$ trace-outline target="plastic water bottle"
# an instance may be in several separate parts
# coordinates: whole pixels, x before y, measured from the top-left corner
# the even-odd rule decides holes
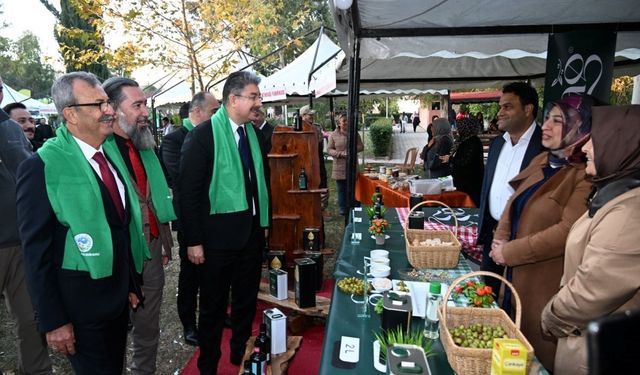
[[[425,320],[425,324],[423,333],[426,338],[431,339],[435,339],[439,338],[439,324],[438,309],[442,300],[441,294],[441,284],[438,282],[430,282],[430,289],[427,298]]]

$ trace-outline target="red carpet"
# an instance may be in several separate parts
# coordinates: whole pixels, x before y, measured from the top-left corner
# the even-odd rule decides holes
[[[315,325],[306,329],[302,334],[303,338],[302,343],[289,365],[288,374],[316,374],[319,372],[322,347],[325,327]],[[218,375],[237,375],[239,371],[239,367],[232,365],[229,361],[229,342],[231,335],[231,330],[226,327],[223,331],[221,347],[222,354],[218,370]],[[262,314],[263,310],[270,308],[270,305],[260,301],[258,301],[255,318],[253,324],[252,336],[256,336],[259,332],[259,326],[262,321]],[[199,349],[196,349],[193,356],[186,364],[181,373],[184,375],[198,375],[197,361],[199,354]],[[318,292],[318,295],[330,298],[333,288],[333,280],[326,280],[322,291]],[[288,311],[283,311],[286,315]]]

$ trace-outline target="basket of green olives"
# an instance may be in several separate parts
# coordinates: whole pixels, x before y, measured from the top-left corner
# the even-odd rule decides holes
[[[363,278],[353,277],[345,277],[347,278],[340,279],[337,283],[338,289],[347,294],[360,295],[364,295],[365,285]]]
[[[484,271],[479,271],[466,274],[453,281],[442,300],[448,301],[456,286],[467,279],[480,276],[486,276],[496,278],[503,282],[505,286],[511,289],[515,308],[515,324],[503,309],[495,308],[453,307],[443,303],[438,312],[440,319],[440,337],[450,365],[455,372],[461,374],[488,374],[491,370],[491,359],[494,338],[507,338],[518,339],[526,348],[528,352],[527,366],[530,366],[534,353],[534,349],[520,330],[522,308],[519,295],[511,283],[498,274]]]

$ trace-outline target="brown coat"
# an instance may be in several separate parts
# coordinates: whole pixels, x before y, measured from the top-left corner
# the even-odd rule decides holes
[[[586,199],[591,189],[591,184],[584,173],[585,164],[572,164],[564,167],[553,176],[532,195],[526,204],[521,215],[516,239],[504,245],[503,254],[506,264],[513,267],[512,282],[522,301],[522,331],[534,348],[536,356],[547,369],[553,366],[556,347],[555,339],[543,336],[540,326],[540,314],[545,305],[559,289],[563,269],[565,242],[571,226],[586,210]],[[509,240],[511,231],[511,211],[513,200],[534,184],[543,179],[543,168],[548,164],[548,153],[544,152],[533,159],[528,167],[510,181],[515,191],[507,204],[494,235],[494,239]]]
[[[332,179],[337,180],[346,180],[346,172],[348,141],[347,137],[348,133],[340,131],[340,128],[338,128],[330,134],[328,143],[327,152],[333,158]],[[364,147],[359,134],[357,136],[357,148],[358,152],[362,151]]]
[[[640,188],[635,188],[613,199],[598,210],[591,219],[586,213],[573,226],[567,240],[562,289],[555,295],[542,312],[542,329],[558,338],[558,353],[555,360],[554,373],[559,375],[572,374],[587,374],[587,346],[585,330],[590,320],[623,311],[640,309],[640,232],[637,227],[640,222]]]

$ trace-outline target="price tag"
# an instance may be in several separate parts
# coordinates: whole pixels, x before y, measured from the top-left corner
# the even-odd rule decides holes
[[[361,212],[362,211],[362,207],[354,207],[353,210],[357,212]]]
[[[362,222],[362,218],[360,217],[355,217],[354,220],[355,224],[356,223]]]
[[[359,360],[359,347],[360,339],[355,337],[342,336],[341,340],[339,356],[340,360],[351,363],[357,363]]]

